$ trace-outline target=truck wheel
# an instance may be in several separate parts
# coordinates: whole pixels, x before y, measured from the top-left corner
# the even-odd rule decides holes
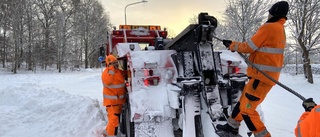
[[[122,115],[123,118],[122,119],[123,130],[120,131],[123,131],[126,136],[127,137],[135,137],[134,130],[134,122],[131,122],[130,119],[130,115],[131,111],[130,110],[130,106],[129,102],[127,102],[124,107]]]
[[[122,134],[126,134],[126,127],[125,129],[126,125],[126,121],[125,123],[126,120],[125,117],[125,111],[126,109],[124,104],[121,114],[120,123],[120,131]]]

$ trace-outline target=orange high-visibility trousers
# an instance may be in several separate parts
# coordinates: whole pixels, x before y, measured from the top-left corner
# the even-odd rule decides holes
[[[234,109],[231,117],[236,121],[240,123],[243,119],[244,120],[248,127],[255,135],[256,136],[267,137],[271,136],[269,132],[267,130],[264,124],[261,120],[259,114],[256,110],[257,106],[263,101],[270,90],[271,90],[272,86],[258,80],[254,79],[250,79],[248,83],[245,86],[242,94],[238,103]]]
[[[108,114],[107,115],[108,119],[108,123],[106,127],[107,135],[109,136],[113,136],[117,135],[117,130],[119,125],[121,110],[122,112],[122,105],[108,105],[110,106],[106,106],[106,110]]]

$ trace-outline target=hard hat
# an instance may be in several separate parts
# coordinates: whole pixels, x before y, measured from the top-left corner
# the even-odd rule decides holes
[[[108,65],[113,62],[118,60],[114,57],[114,56],[110,54],[110,56],[109,54],[106,58],[106,64]]]

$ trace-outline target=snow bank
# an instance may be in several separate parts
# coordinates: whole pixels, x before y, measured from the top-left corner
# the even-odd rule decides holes
[[[29,137],[43,136],[50,137],[81,137],[92,136],[102,128],[105,124],[104,119],[104,115],[100,108],[98,100],[96,100],[86,97],[75,95],[71,95],[58,89],[50,88],[44,88],[35,84],[23,84],[20,86],[4,88],[0,90],[0,130],[1,136],[10,137],[16,137],[20,136]]]

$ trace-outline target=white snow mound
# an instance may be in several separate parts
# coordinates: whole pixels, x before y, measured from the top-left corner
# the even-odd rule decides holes
[[[52,88],[45,88],[35,85],[26,84],[19,87],[10,87],[0,90],[0,136],[11,137],[16,137],[24,134],[24,137],[38,137],[42,136],[51,137],[56,137],[60,136],[67,137],[87,137],[96,135],[102,128],[105,123],[104,115],[100,108],[98,100],[96,100],[86,97],[75,95],[71,95],[60,90]]]

